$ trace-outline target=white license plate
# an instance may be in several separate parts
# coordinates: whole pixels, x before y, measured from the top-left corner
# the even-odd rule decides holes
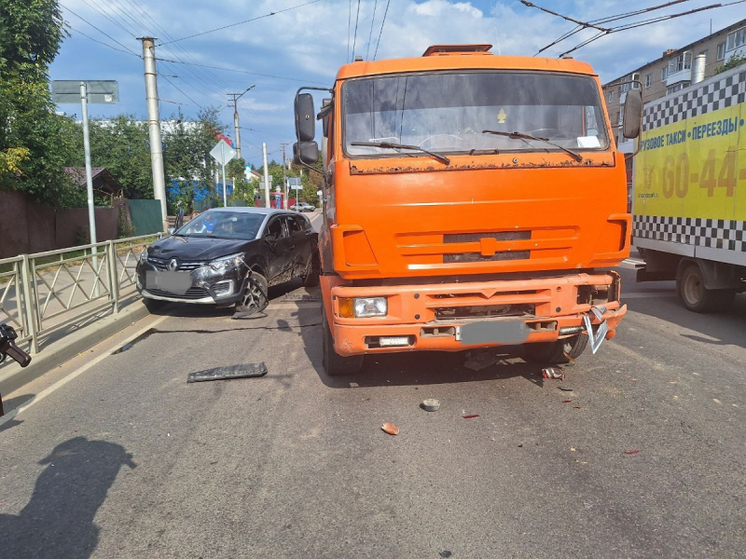
[[[190,273],[170,271],[146,271],[146,289],[156,289],[176,294],[183,295],[192,285],[192,279]]]

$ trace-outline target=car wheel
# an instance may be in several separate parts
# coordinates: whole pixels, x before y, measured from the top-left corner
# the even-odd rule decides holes
[[[156,299],[151,299],[143,296],[143,302],[148,311],[152,314],[157,314],[159,310],[160,310],[169,302],[165,301]]]
[[[236,310],[240,312],[250,312],[248,311],[261,312],[268,306],[269,301],[268,296],[268,282],[264,276],[253,271],[248,278],[242,302],[236,305]]]
[[[720,290],[710,290],[706,289],[700,268],[697,264],[692,263],[686,267],[677,282],[677,285],[680,297],[688,310],[695,312],[702,313],[717,312],[725,310],[733,301],[735,296],[735,290],[728,289]]]
[[[536,363],[551,364],[564,364],[576,359],[583,353],[588,343],[588,336],[585,334],[580,334],[569,338],[552,342],[543,342],[528,344],[524,345],[523,354],[525,360]]]
[[[309,259],[302,277],[304,287],[312,287],[319,284],[320,265],[318,253],[314,251]]]
[[[344,357],[337,354],[334,348],[334,342],[322,303],[322,319],[323,341],[323,366],[328,376],[338,376],[357,373],[362,368],[364,356],[359,355],[348,357]]]

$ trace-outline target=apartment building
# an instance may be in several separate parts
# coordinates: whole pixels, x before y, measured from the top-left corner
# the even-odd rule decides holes
[[[615,79],[603,86],[604,95],[612,124],[621,124],[623,116],[623,106],[627,91],[631,88],[636,88],[640,85],[625,82],[639,81],[643,87],[643,102],[645,103],[679,91],[713,75],[735,55],[746,56],[746,18],[708,36],[676,50],[666,50],[660,58],[634,70],[626,75]],[[618,127],[615,132],[617,143],[623,151],[631,151],[632,147],[621,137],[621,131]]]

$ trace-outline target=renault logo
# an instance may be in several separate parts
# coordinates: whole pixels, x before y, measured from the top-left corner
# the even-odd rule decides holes
[[[168,264],[168,269],[169,271],[173,271],[177,270],[178,266],[178,262],[176,258],[173,259],[172,258]]]

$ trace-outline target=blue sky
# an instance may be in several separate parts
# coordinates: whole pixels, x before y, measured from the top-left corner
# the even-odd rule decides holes
[[[258,167],[262,165],[261,144],[266,141],[270,159],[282,160],[281,144],[294,141],[292,106],[295,92],[301,85],[331,86],[338,67],[357,55],[372,59],[421,55],[429,44],[456,43],[492,43],[494,53],[531,56],[576,25],[522,4],[519,0],[485,1],[417,0],[224,0],[213,3],[193,0],[106,0],[61,0],[62,11],[70,32],[49,72],[52,80],[118,80],[121,100],[116,106],[90,105],[89,116],[104,118],[123,113],[146,118],[141,36],[156,36],[161,119],[168,119],[180,110],[188,118],[196,116],[201,107],[217,106],[229,137],[233,137],[233,110],[228,105],[228,93],[239,93],[252,85],[256,86],[239,100],[242,151],[245,159]],[[623,32],[608,35],[574,52],[573,57],[592,63],[604,83],[660,56],[665,49],[683,46],[746,17],[746,1]],[[611,0],[534,0],[535,4],[583,21],[602,18],[663,4],[665,0],[635,2]],[[618,22],[627,23],[715,4],[715,0],[688,0],[671,7]],[[594,33],[586,30],[543,53],[554,58]],[[59,107],[69,114],[79,114],[81,109],[73,104]]]

